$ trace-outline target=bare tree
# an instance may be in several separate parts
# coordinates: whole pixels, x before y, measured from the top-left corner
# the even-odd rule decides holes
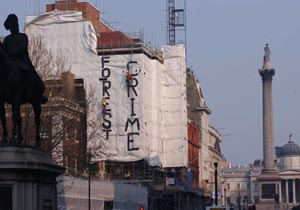
[[[45,94],[48,96],[49,100],[47,104],[43,106],[42,110],[41,133],[43,149],[51,153],[57,163],[65,166],[72,173],[77,172],[82,172],[82,168],[87,166],[86,158],[87,154],[87,142],[93,139],[101,138],[99,131],[102,125],[102,117],[87,117],[95,115],[98,103],[95,97],[96,93],[95,88],[89,86],[87,93],[82,80],[82,84],[78,84],[74,82],[74,78],[70,77],[70,67],[65,64],[66,60],[62,52],[58,52],[56,57],[47,47],[40,36],[29,38],[29,54],[33,64],[41,78],[45,82],[46,88]],[[32,108],[25,104],[22,109],[24,140],[29,143],[33,136],[32,128],[33,117]],[[101,150],[102,145],[98,145],[98,147],[93,149],[93,155],[97,151]]]
[[[82,158],[81,150],[85,150],[87,148],[79,148],[82,146],[86,146],[86,144],[80,145],[82,142],[86,141],[85,136],[80,132],[84,132],[80,128],[82,125],[81,121],[85,118],[85,112],[84,107],[76,101],[75,95],[74,90],[75,91],[74,77],[68,76],[71,67],[66,66],[66,60],[61,51],[54,56],[40,36],[29,38],[29,55],[36,70],[46,85],[46,89],[45,94],[49,100],[47,104],[42,107],[41,126],[42,148],[46,151],[53,154],[52,155],[54,159],[58,164],[66,166],[72,172],[77,171],[77,167]],[[33,133],[31,128],[34,122],[32,110],[29,105],[24,105],[22,108],[23,128],[24,140],[27,143],[31,143],[31,139],[33,139]],[[67,79],[63,76],[67,75]]]
[[[45,81],[51,79],[55,79],[59,78],[62,72],[69,71],[71,67],[67,67],[65,64],[65,58],[61,50],[57,54],[57,56],[53,56],[53,54],[43,41],[41,37],[42,36],[33,36],[29,38],[29,48],[28,46],[29,55],[31,59],[33,65],[43,81]]]

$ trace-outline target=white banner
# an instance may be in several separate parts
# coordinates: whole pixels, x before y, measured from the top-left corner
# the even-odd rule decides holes
[[[30,36],[40,35],[55,56],[61,53],[65,56],[66,66],[70,66],[71,72],[78,78],[83,78],[87,94],[94,90],[93,96],[96,102],[94,106],[89,108],[88,122],[97,121],[102,123],[98,131],[100,135],[89,139],[88,147],[95,150],[95,160],[133,161],[145,159],[152,165],[156,165],[164,167],[174,167],[187,166],[187,151],[188,147],[187,136],[186,71],[184,46],[162,46],[164,62],[152,59],[143,54],[133,54],[105,56],[99,56],[95,53],[96,35],[90,22],[78,17],[78,13],[55,11],[40,16],[30,22],[26,27],[26,33]],[[88,127],[88,132],[91,133],[92,127]]]

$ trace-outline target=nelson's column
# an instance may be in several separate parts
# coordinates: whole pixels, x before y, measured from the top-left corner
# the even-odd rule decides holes
[[[273,69],[270,62],[270,58],[271,52],[267,43],[264,49],[265,52],[262,69],[259,69],[259,73],[262,79],[262,95],[263,117],[263,169],[257,180],[259,184],[260,188],[260,197],[259,204],[261,204],[261,209],[267,209],[271,207],[277,201],[281,199],[279,198],[280,192],[280,179],[276,170],[274,160],[274,138],[273,119],[272,96],[272,79],[275,74],[275,69]]]

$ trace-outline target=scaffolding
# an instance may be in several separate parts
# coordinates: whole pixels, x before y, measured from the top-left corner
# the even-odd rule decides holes
[[[187,24],[186,11],[187,9],[186,4],[186,0],[183,0],[183,9],[176,9],[175,4],[175,0],[166,0],[167,4],[166,6],[167,16],[167,44],[173,46],[180,43],[181,44],[185,44],[185,60],[187,64]],[[177,30],[178,31],[182,31],[181,36],[184,39],[180,41],[176,40],[178,39],[178,34],[176,35]],[[179,36],[180,38],[180,33]]]
[[[205,198],[200,191],[190,191],[186,189],[187,183],[186,184],[187,176],[187,168],[183,167],[167,168],[162,168],[158,166],[150,166],[146,160],[139,160],[141,161],[127,162],[103,161],[100,165],[99,170],[103,179],[107,179],[111,181],[115,181],[130,184],[139,184],[148,188],[148,210],[202,210],[206,205]]]
[[[173,46],[177,44],[178,40],[177,41],[176,31],[180,31],[178,30],[184,31],[184,41],[179,42],[187,44],[186,43],[186,0],[183,0],[183,9],[176,9],[175,4],[175,0],[167,0],[167,40],[168,40],[167,44]]]
[[[175,4],[175,0],[168,0],[168,31],[168,45],[170,45],[174,46],[176,41],[175,32]]]

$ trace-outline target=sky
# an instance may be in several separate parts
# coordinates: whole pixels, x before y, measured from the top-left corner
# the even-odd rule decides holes
[[[265,43],[269,43],[271,51],[271,63],[276,72],[273,81],[274,146],[282,146],[287,143],[289,134],[292,134],[295,142],[300,144],[300,55],[300,0],[294,0],[243,0],[186,0],[186,16],[187,66],[192,68],[200,81],[206,103],[212,111],[208,122],[219,131],[222,137],[221,149],[227,160],[233,164],[244,165],[263,158],[262,125],[262,82],[257,70],[262,67]],[[142,32],[146,41],[157,48],[166,43],[166,0],[91,0],[90,2],[102,11],[101,17],[116,29],[129,33]],[[0,7],[0,22],[3,23],[8,14],[13,13],[17,14],[22,29],[25,22],[25,15],[37,15],[45,11],[45,3],[54,3],[54,0],[27,0],[23,1],[17,0],[9,0]],[[0,23],[0,37],[9,34]],[[176,0],[177,9],[183,9],[183,0]],[[185,40],[183,31],[178,31],[179,40]]]

